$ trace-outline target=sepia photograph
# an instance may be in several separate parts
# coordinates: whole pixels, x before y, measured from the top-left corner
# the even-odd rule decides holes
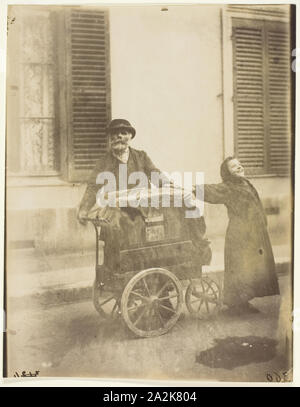
[[[85,4],[11,4],[7,6],[6,52],[5,177],[5,239],[4,298],[5,318],[3,376],[20,382],[26,378],[84,378],[199,383],[293,383],[293,335],[294,233],[295,81],[296,5],[287,4],[144,4]]]

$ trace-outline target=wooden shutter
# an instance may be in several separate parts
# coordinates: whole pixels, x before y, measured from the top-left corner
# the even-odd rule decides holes
[[[270,172],[282,175],[289,172],[291,159],[290,126],[290,57],[289,52],[290,48],[288,31],[285,24],[270,25],[267,34],[268,71],[268,72],[269,118],[269,168]]]
[[[248,172],[255,173],[263,172],[265,168],[265,139],[264,106],[264,87],[263,78],[264,74],[263,33],[262,25],[258,24],[254,25],[250,23],[241,25],[235,20],[236,24],[233,28],[233,48],[234,52],[233,56],[234,60],[233,66],[234,72],[234,97],[235,119],[235,144],[236,154],[239,158]]]
[[[258,20],[233,19],[233,61],[234,95],[235,143],[235,153],[243,164],[248,175],[255,174],[266,174],[283,175],[287,173],[290,167],[290,104],[289,100],[290,94],[290,79],[289,72],[290,66],[288,32],[287,25],[283,23]]]
[[[69,168],[69,180],[80,181],[85,181],[96,162],[107,150],[107,141],[105,131],[111,116],[110,111],[109,47],[108,18],[107,11],[95,10],[78,8],[70,10],[67,15],[68,37],[69,45],[67,79],[69,84],[68,99],[69,112],[70,117],[69,126],[68,160]]]

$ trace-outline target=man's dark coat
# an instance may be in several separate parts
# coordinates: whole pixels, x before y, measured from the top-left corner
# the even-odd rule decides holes
[[[89,179],[87,188],[80,205],[80,209],[90,210],[96,202],[96,195],[102,184],[96,184],[97,175],[103,172],[109,172],[113,173],[116,179],[116,183],[117,191],[119,188],[119,166],[120,162],[110,151],[98,161]],[[129,150],[129,155],[127,165],[128,178],[132,172],[144,172],[150,182],[151,172],[156,172],[160,173],[160,171],[153,163],[147,154],[143,151],[134,149],[130,147]],[[136,185],[128,185],[128,189],[132,188]],[[170,182],[165,177],[166,182]]]

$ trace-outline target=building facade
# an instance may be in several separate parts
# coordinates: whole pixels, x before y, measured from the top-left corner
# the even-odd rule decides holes
[[[93,8],[89,7],[9,6],[7,68],[7,242],[12,249],[32,248],[47,253],[82,251],[93,249],[94,235],[90,228],[80,226],[76,219],[77,208],[84,191],[87,177],[95,162],[107,149],[105,127],[111,118],[127,118],[138,131],[132,146],[146,151],[159,169],[167,171],[203,171],[206,182],[220,182],[219,166],[227,155],[236,155],[245,166],[247,175],[259,192],[267,213],[271,238],[274,244],[290,244],[292,223],[292,154],[290,13],[289,6],[272,6],[196,5],[192,6],[173,6],[163,9],[159,6]],[[208,237],[212,239],[224,236],[227,223],[225,207],[204,205]]]

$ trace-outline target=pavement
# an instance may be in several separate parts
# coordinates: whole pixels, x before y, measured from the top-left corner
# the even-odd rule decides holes
[[[178,386],[178,380],[184,380],[185,385],[200,386],[200,381],[251,382],[284,382],[292,379],[290,351],[286,344],[291,331],[291,323],[287,324],[287,310],[283,310],[282,302],[290,288],[290,279],[288,275],[280,275],[279,280],[281,295],[254,299],[252,303],[259,312],[239,315],[229,315],[221,311],[216,316],[202,320],[189,313],[186,306],[175,326],[164,335],[151,338],[139,338],[131,335],[120,317],[103,320],[95,310],[90,300],[67,302],[52,306],[31,308],[25,307],[9,313],[6,332],[7,346],[7,374],[11,383],[22,382],[23,378],[12,378],[17,372],[20,377],[22,371],[39,373],[40,378],[54,377],[59,378],[103,379],[122,380],[128,384],[138,382],[142,385],[150,385],[146,381],[171,380],[174,386]],[[163,381],[155,385],[164,385]]]
[[[221,310],[213,319],[199,320],[184,307],[182,315],[175,326],[165,335],[153,338],[136,338],[129,334],[120,318],[105,320],[100,318],[91,301],[91,289],[94,278],[95,252],[84,252],[46,255],[34,250],[15,250],[7,255],[7,293],[8,317],[6,321],[7,356],[7,376],[11,377],[25,369],[29,371],[39,371],[39,377],[124,378],[128,380],[184,380],[194,384],[202,380],[236,382],[250,381],[255,382],[274,381],[279,377],[281,382],[291,380],[290,359],[291,330],[288,316],[291,308],[289,302],[291,287],[291,264],[288,246],[273,244],[281,295],[254,299],[251,303],[260,313],[237,316],[228,315]],[[221,283],[223,278],[224,262],[224,240],[211,239],[213,258],[210,266],[205,266],[203,272]]]
[[[11,250],[8,254],[6,267],[7,291],[7,297],[10,304],[22,306],[33,304],[52,305],[80,301],[91,298],[92,286],[95,275],[95,251],[88,252],[84,251],[75,253],[55,254],[46,255],[34,249],[28,249],[26,250]],[[212,274],[218,282],[222,284],[223,273],[224,269],[224,239],[212,239],[211,245],[213,256],[210,266],[203,266],[203,273]],[[288,274],[290,271],[291,259],[288,245],[273,245],[274,255],[278,274]]]

